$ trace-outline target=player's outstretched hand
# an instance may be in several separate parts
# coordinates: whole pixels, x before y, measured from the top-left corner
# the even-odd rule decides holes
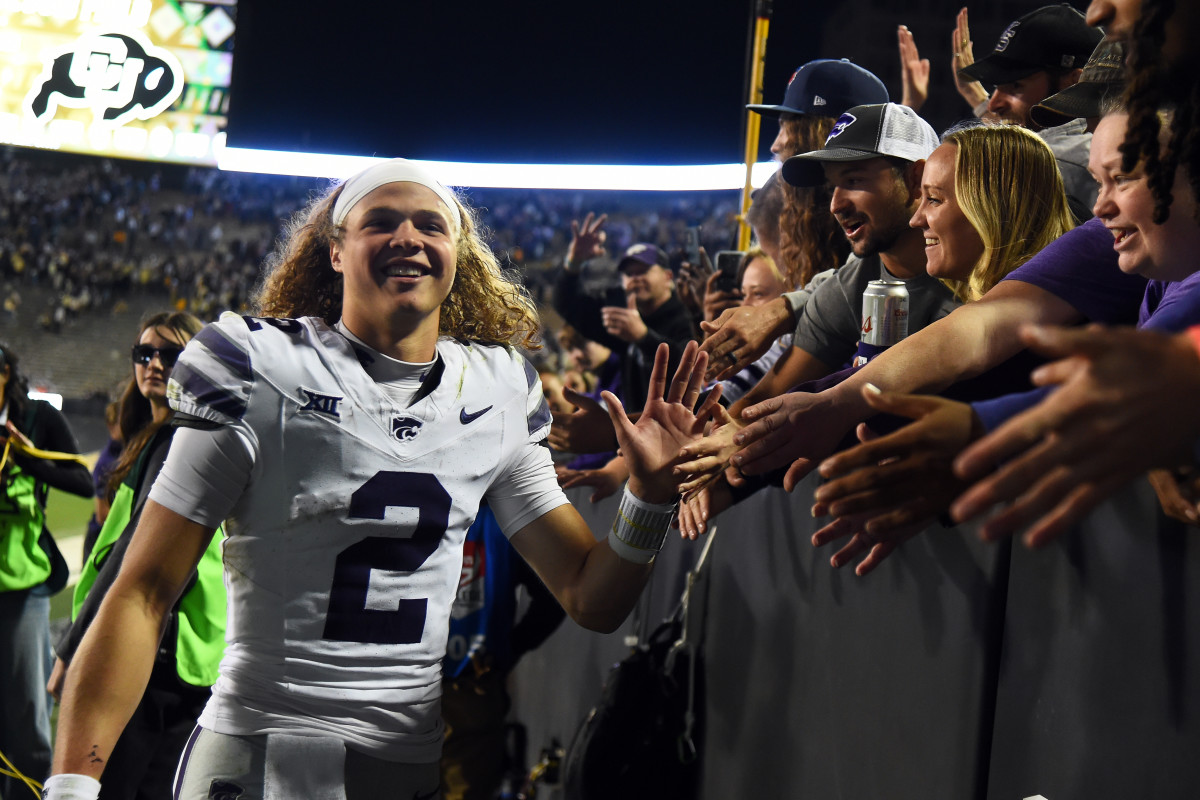
[[[606,391],[603,396],[608,408],[622,453],[630,472],[629,488],[636,496],[649,503],[672,503],[679,494],[677,477],[673,473],[680,449],[702,435],[707,420],[720,395],[719,388],[711,392],[699,409],[695,407],[701,392],[707,358],[693,341],[686,346],[676,372],[668,387],[666,379],[669,348],[664,342],[658,348],[650,378],[647,402],[636,424],[630,420],[617,397]]]
[[[617,447],[616,436],[608,413],[599,402],[568,387],[564,387],[563,396],[576,408],[570,415],[554,415],[548,441],[551,447],[562,452],[581,454],[601,453],[615,451]]]
[[[721,380],[732,376],[761,357],[778,337],[790,331],[794,325],[794,317],[785,299],[781,297],[756,308],[742,306],[726,310],[713,322],[701,321],[701,328],[707,335],[700,349],[709,355],[708,381]]]
[[[955,463],[956,474],[968,481],[980,480],[952,505],[952,515],[960,522],[978,517],[999,502],[1015,502],[987,521],[981,531],[986,538],[998,538],[1029,525],[1024,537],[1027,545],[1038,546],[1068,529],[1115,488],[1154,467],[1167,467],[1192,461],[1200,423],[1194,400],[1200,393],[1200,360],[1186,333],[1171,336],[1149,331],[1093,326],[1083,329],[1027,327],[1020,332],[1023,340],[1037,352],[1060,359],[1033,372],[1034,383],[1060,386],[1037,406],[1014,417],[962,453]],[[1001,464],[992,475],[978,480]]]
[[[881,534],[916,523],[924,523],[946,510],[966,485],[953,475],[953,462],[966,446],[983,434],[983,427],[970,405],[939,397],[882,392],[870,383],[861,389],[864,398],[874,410],[914,419],[912,423],[890,434],[875,438],[860,424],[859,437],[863,443],[831,457],[820,464],[820,474],[831,481],[816,489],[814,511],[839,517],[862,516],[868,534]]]

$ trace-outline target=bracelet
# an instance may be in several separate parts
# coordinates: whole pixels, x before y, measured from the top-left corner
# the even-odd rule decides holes
[[[43,800],[98,800],[101,784],[98,780],[85,775],[73,774],[60,774],[52,776],[45,781],[42,796]]]
[[[677,504],[652,504],[639,499],[631,492],[626,484],[608,539],[610,547],[620,558],[639,564],[646,564],[653,560],[664,544]]]

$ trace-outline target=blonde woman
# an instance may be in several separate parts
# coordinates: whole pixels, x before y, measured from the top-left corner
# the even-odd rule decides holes
[[[949,130],[926,163],[922,178],[922,200],[909,225],[926,233],[927,273],[943,280],[963,303],[978,300],[1009,273],[1074,226],[1054,154],[1040,137],[1016,125],[975,124]]]
[[[680,446],[699,434],[703,423],[692,412],[706,361],[691,343],[668,389],[665,346],[656,354],[651,399],[635,427],[612,394],[606,396],[631,473],[611,534],[598,541],[558,488],[545,438],[550,419],[536,373],[512,347],[533,342],[538,323],[531,302],[481,241],[471,211],[425,168],[399,159],[375,164],[316,201],[296,223],[271,265],[258,302],[265,317],[226,316],[193,339],[175,368],[169,393],[173,408],[198,426],[181,429],[152,492],[122,569],[68,672],[48,797],[94,797],[108,754],[145,681],[164,611],[172,605],[217,523],[227,519],[224,557],[229,597],[227,644],[218,682],[182,760],[174,796],[194,800],[224,793],[261,797],[345,796],[348,800],[437,796],[443,727],[438,709],[449,612],[460,576],[464,533],[485,498],[514,545],[575,621],[608,632],[620,625],[639,596],[672,515],[678,489],[670,468]]]

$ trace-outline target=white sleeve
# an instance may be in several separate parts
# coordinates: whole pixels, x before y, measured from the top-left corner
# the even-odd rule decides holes
[[[184,427],[175,432],[166,461],[149,494],[149,498],[196,523],[215,528],[227,518],[249,483],[255,461],[253,448],[249,440],[235,426],[222,426],[210,430]]]
[[[549,511],[569,502],[558,484],[550,451],[546,446],[531,443],[522,448],[502,475],[488,490],[487,499],[504,533],[510,536]]]

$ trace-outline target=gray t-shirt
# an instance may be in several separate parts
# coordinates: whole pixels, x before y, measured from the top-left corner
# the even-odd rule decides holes
[[[862,299],[869,281],[878,279],[903,280],[909,293],[909,330],[910,334],[947,315],[959,305],[950,289],[936,279],[926,275],[908,279],[899,279],[887,272],[878,256],[871,256],[864,259],[851,255],[846,262],[812,292],[800,315],[793,342],[794,346],[802,349],[834,369],[847,365],[856,351],[860,336]]]

